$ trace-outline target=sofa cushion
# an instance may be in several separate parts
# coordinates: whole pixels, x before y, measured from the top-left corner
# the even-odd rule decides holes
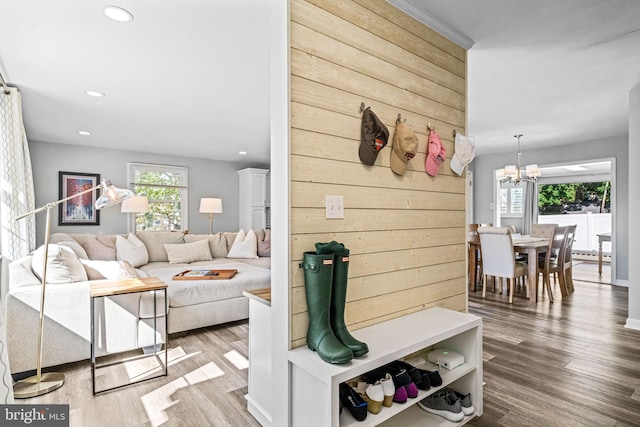
[[[258,258],[257,253],[257,239],[254,231],[250,230],[246,233],[242,228],[238,233],[232,247],[228,254],[227,258]]]
[[[86,281],[87,277],[85,269],[75,253],[69,248],[55,244],[49,244],[49,248],[47,258],[47,270],[46,283],[68,283]],[[44,244],[34,252],[32,259],[32,269],[38,278],[42,280],[44,257]]]
[[[184,234],[181,232],[153,231],[141,231],[136,233],[136,235],[145,245],[147,249],[149,257],[149,262],[168,262],[168,258],[167,253],[164,247],[165,244],[175,244],[184,243]]]
[[[9,282],[10,290],[21,286],[29,286],[41,284],[41,280],[34,274],[32,267],[32,255],[27,255],[10,263],[9,274]],[[2,298],[6,297],[2,294]]]
[[[264,234],[264,238],[262,240],[258,239],[257,246],[257,255],[260,257],[270,257],[271,243],[271,233],[269,229],[267,229]]]
[[[127,239],[121,236],[116,236],[116,256],[117,260],[123,260],[129,262],[134,268],[148,263],[149,257],[147,249],[144,243],[132,233],[128,233]]]
[[[226,239],[223,233],[217,233],[208,235],[200,234],[186,234],[184,238],[185,238],[185,243],[190,243],[201,240],[207,240],[208,242],[211,255],[214,258],[227,258],[228,251]]]
[[[208,241],[206,240],[201,240],[190,243],[176,244],[165,244],[164,246],[168,257],[169,263],[173,264],[180,263],[187,263],[199,261],[211,261],[212,259]]]
[[[90,260],[82,259],[80,260],[84,267],[87,274],[88,280],[101,280],[106,279],[115,280],[138,277],[134,267],[129,262],[120,260],[119,261]]]
[[[83,237],[81,244],[88,256],[88,259],[97,260],[116,260],[116,249],[114,240],[111,238],[99,232],[97,235],[92,235],[88,234]]]

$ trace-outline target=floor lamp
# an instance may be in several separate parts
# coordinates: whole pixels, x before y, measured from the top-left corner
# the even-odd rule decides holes
[[[222,203],[221,199],[217,198],[201,198],[199,213],[209,213],[210,226],[210,230],[209,234],[212,234],[213,214],[216,213],[223,213]]]
[[[120,203],[134,194],[130,191],[113,186],[109,180],[102,180],[101,184],[54,202],[49,203],[32,211],[26,213],[16,218],[18,220],[42,211],[46,211],[46,223],[44,249],[44,258],[42,270],[41,291],[37,363],[36,375],[19,381],[14,384],[14,398],[28,398],[42,395],[61,387],[64,383],[64,374],[55,372],[41,373],[42,363],[44,316],[44,310],[48,251],[51,223],[51,212],[55,207],[64,202],[102,187],[102,193],[95,203],[95,208],[99,210]]]

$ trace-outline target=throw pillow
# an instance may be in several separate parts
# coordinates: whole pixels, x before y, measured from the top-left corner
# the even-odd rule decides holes
[[[186,234],[184,238],[185,238],[185,243],[190,243],[201,240],[207,240],[208,242],[210,251],[213,258],[227,258],[228,250],[225,236],[221,233],[215,233],[217,234],[203,235],[198,235]]]
[[[173,264],[178,263],[187,263],[199,261],[211,261],[212,259],[209,245],[207,240],[200,240],[192,243],[176,244],[163,244],[167,254],[169,263]]]
[[[79,243],[74,240],[66,240],[62,241],[56,243],[59,245],[64,246],[69,248],[81,259],[88,259],[89,257],[87,253],[84,249]]]
[[[49,244],[47,259],[47,271],[46,282],[59,284],[86,281],[87,275],[81,262],[72,250],[66,247],[55,244]],[[32,259],[32,268],[37,277],[42,280],[44,257],[44,244],[34,252]]]
[[[132,233],[128,233],[127,239],[119,235],[116,236],[116,259],[126,261],[134,267],[138,267],[147,264],[149,260],[149,256],[145,244]]]
[[[116,250],[115,243],[105,235],[100,233],[97,235],[88,235],[82,246],[88,255],[88,259],[97,260],[116,260]]]
[[[244,259],[254,258],[252,259],[258,258],[257,253],[257,239],[255,234],[253,230],[249,230],[249,232],[245,234],[245,232],[242,228],[238,233],[229,253],[227,257],[230,258],[246,258]]]
[[[236,232],[223,232],[224,237],[225,236],[227,247],[227,252],[229,252],[234,243],[238,233]]]
[[[167,262],[168,258],[167,253],[164,247],[165,244],[179,244],[184,243],[184,232],[153,231],[141,231],[135,234],[144,244],[148,250],[149,262]]]
[[[80,261],[83,265],[88,277],[88,280],[100,280],[105,279],[116,280],[130,278],[136,278],[137,276],[135,269],[129,262],[125,261],[82,260]]]
[[[266,229],[268,230],[265,230],[265,235],[263,240],[262,241],[258,240],[257,245],[257,255],[260,257],[270,257],[271,244],[270,237],[270,233],[271,235],[270,229]]]

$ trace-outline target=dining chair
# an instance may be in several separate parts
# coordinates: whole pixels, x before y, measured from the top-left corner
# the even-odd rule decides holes
[[[540,237],[549,237],[549,243],[546,251],[541,258],[538,259],[538,277],[536,277],[536,286],[537,288],[539,275],[542,274],[543,278],[543,288],[546,288],[550,302],[554,301],[553,293],[551,288],[550,279],[551,274],[561,273],[562,269],[562,264],[560,261],[560,253],[564,245],[566,231],[567,227],[560,227],[553,226],[549,227],[544,227],[548,235],[542,236],[543,232],[541,228],[538,232]],[[563,278],[561,278],[561,290],[564,282]]]
[[[515,260],[515,254],[510,229],[507,227],[479,227],[477,231],[480,239],[483,256],[483,298],[486,297],[487,278],[490,276],[507,279],[509,288],[509,303],[513,302],[514,283],[516,278],[527,276],[527,263],[517,263]]]
[[[558,226],[558,224],[531,224],[530,237],[548,237],[552,233],[554,228]]]
[[[561,283],[561,290],[563,297],[574,291],[574,287],[572,277],[572,248],[575,238],[577,225],[569,225],[567,228],[564,243],[561,253],[561,264],[562,270],[558,272],[558,276],[563,278],[564,286],[564,290],[562,280]]]
[[[483,269],[481,249],[477,249],[473,254],[469,252],[469,257],[474,256],[476,261],[476,273],[475,277],[482,277],[482,273]],[[477,229],[481,225],[474,223],[467,225],[467,231],[468,239],[476,238],[478,235]],[[469,277],[472,277],[470,270],[469,272]],[[469,268],[471,267],[471,263],[469,261]],[[470,250],[470,248],[467,249]],[[475,283],[474,286],[475,289]]]

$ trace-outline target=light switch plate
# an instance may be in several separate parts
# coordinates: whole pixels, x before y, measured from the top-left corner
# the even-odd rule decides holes
[[[326,206],[326,219],[344,219],[344,200],[343,196],[331,195],[326,195],[325,208]]]

